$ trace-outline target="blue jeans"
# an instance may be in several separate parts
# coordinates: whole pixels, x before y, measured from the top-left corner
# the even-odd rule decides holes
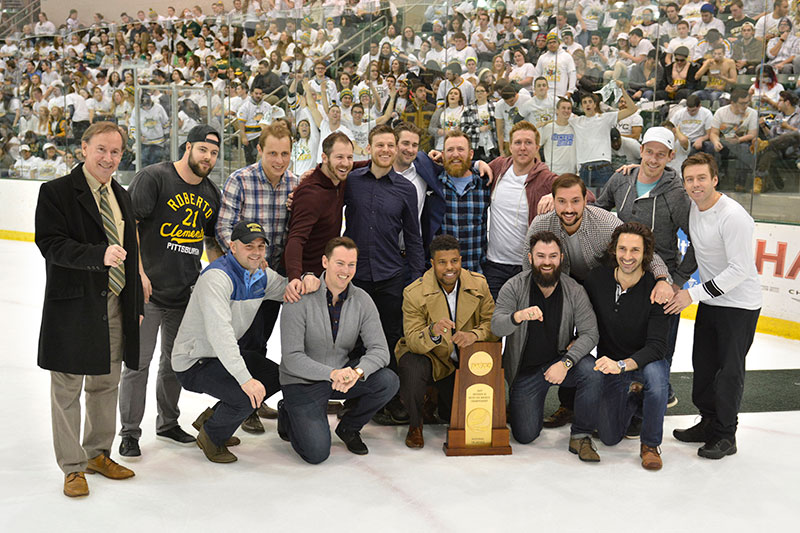
[[[643,444],[655,447],[661,445],[663,433],[663,424],[668,395],[669,375],[669,363],[664,359],[650,362],[643,368],[621,374],[602,374],[602,394],[597,421],[601,441],[607,445],[614,445],[622,440],[633,416],[641,409],[642,423],[640,440]],[[644,387],[642,396],[630,394],[629,389],[632,382],[642,383]]]
[[[729,102],[729,100],[721,96],[725,93],[723,91],[715,90],[710,90],[703,89],[692,93],[696,95],[702,100],[708,100],[712,102],[719,100],[721,106],[727,105]]]
[[[579,176],[585,184],[587,188],[591,188],[596,195],[600,191],[614,173],[614,169],[610,162],[604,161],[595,161],[581,164],[579,172]]]
[[[340,422],[341,427],[354,431],[360,431],[378,410],[394,397],[399,388],[399,377],[389,368],[382,368],[364,380],[358,382],[346,393],[334,391],[329,380],[310,384],[288,384],[283,386],[284,408],[279,412],[281,429],[287,434],[294,449],[302,459],[311,464],[318,464],[326,460],[330,454],[331,438],[327,414],[327,402],[331,399],[344,399],[359,398],[352,408],[345,413]]]
[[[521,444],[530,443],[538,437],[543,427],[544,405],[548,389],[554,385],[545,380],[544,373],[549,365],[532,374],[519,374],[511,387],[509,405],[511,429],[514,439]],[[589,354],[580,360],[567,374],[561,386],[577,387],[574,419],[571,430],[571,437],[576,438],[591,435],[596,426],[596,408],[600,395],[602,382],[601,375],[593,370],[595,359]]]
[[[204,424],[206,434],[216,445],[221,445],[229,439],[245,419],[255,411],[248,396],[242,389],[238,382],[225,368],[219,360],[210,358],[200,360],[187,370],[176,374],[182,386],[189,391],[208,394],[220,400],[214,407],[214,413]],[[267,398],[280,390],[277,364],[265,358],[257,352],[243,352],[242,356],[249,371],[253,378],[261,382],[265,388]]]

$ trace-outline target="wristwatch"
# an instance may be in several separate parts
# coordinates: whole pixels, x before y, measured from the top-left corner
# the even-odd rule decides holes
[[[626,371],[626,364],[624,360],[620,360],[616,362],[620,370],[620,373],[625,373]]]
[[[571,369],[573,365],[573,361],[571,359],[567,358],[563,360],[562,361],[567,370]]]
[[[364,373],[363,369],[359,368],[355,368],[355,372],[357,373],[359,377],[357,378],[360,380],[364,379]]]

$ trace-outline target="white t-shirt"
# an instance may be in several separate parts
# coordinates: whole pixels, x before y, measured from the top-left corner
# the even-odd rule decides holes
[[[637,112],[624,119],[618,121],[616,127],[622,136],[629,136],[632,132],[634,127],[643,127],[643,120],[640,113],[641,112]]]
[[[520,265],[524,258],[522,254],[523,245],[528,227],[528,214],[529,210],[525,187],[525,181],[528,175],[515,175],[513,163],[497,184],[493,192],[489,212],[488,244],[487,257],[490,261],[503,264]]]
[[[516,102],[513,106],[509,107],[503,99],[499,100],[495,105],[495,118],[504,120],[504,132],[498,132],[498,138],[501,134],[506,142],[509,138],[509,134],[514,124],[520,121],[524,118],[521,111],[527,101],[530,100],[530,96],[519,93]]]
[[[329,122],[327,118],[324,118],[320,126],[319,140],[324,141],[332,132],[337,131],[344,133],[349,139],[354,140],[354,135],[344,124],[340,124],[340,126],[334,130],[331,130]],[[317,151],[317,158],[316,162],[321,164],[322,160],[321,158],[322,152],[321,147]]]
[[[754,109],[748,107],[744,115],[738,115],[733,112],[729,104],[720,108],[715,112],[711,122],[711,127],[719,129],[720,135],[720,139],[730,139],[739,136],[746,135],[748,132],[757,130],[758,114]]]
[[[672,122],[682,133],[688,137],[691,142],[705,135],[711,127],[711,123],[713,116],[711,111],[704,107],[700,107],[694,116],[690,115],[688,109],[684,107],[675,113],[671,120]]]
[[[515,81],[519,83],[526,78],[535,78],[535,67],[531,64],[526,62],[521,66],[514,66],[509,74],[508,79],[511,81]],[[527,88],[532,88],[533,79],[532,81],[521,86]]]
[[[524,119],[534,124],[537,128],[541,128],[546,123],[555,120],[554,100],[551,98],[546,97],[540,100],[536,96],[532,96],[522,107],[520,111]]]
[[[491,127],[493,127],[494,118],[489,111],[488,104],[477,105],[477,115],[480,126],[490,126],[490,131],[483,131],[479,133],[479,146],[484,148],[486,153],[495,147]]]
[[[762,38],[768,34],[777,34],[780,18],[775,20],[773,13],[771,12],[757,20],[755,27],[755,37],[764,39]]]
[[[687,148],[683,148],[683,147],[678,140],[675,136],[674,143],[674,149],[675,155],[672,161],[666,165],[671,168],[677,172],[680,177],[681,174],[681,168],[683,163],[687,158],[692,147],[690,141]]]
[[[594,117],[572,115],[569,121],[575,131],[577,159],[578,164],[601,161],[611,162],[611,149],[610,130],[618,121],[618,112],[614,111],[595,115]]]
[[[365,150],[366,150],[368,143],[368,138],[370,129],[368,123],[362,121],[359,126],[349,122],[348,127],[353,135],[352,139],[354,144]],[[370,159],[369,154],[354,154],[353,161],[364,161]]]
[[[552,172],[556,174],[571,173],[577,173],[577,159],[575,143],[575,131],[571,125],[558,125],[555,121],[543,126],[540,132],[542,145],[545,161]]]

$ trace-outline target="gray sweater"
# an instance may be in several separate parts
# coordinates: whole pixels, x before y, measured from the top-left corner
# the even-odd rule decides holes
[[[349,362],[348,355],[361,335],[366,352],[356,366],[363,369],[365,378],[389,364],[389,353],[376,305],[365,291],[351,284],[347,296],[342,305],[337,336],[334,343],[327,304],[327,289],[323,272],[319,290],[312,294],[306,295],[297,303],[284,304],[281,314],[281,341],[282,357],[280,369],[280,385],[299,384],[310,384],[322,381],[330,381],[331,370],[343,368]]]
[[[630,175],[615,173],[604,187],[594,205],[607,210],[616,209],[618,217],[624,222],[640,222],[653,230],[655,241],[655,251],[665,263],[674,282],[681,287],[697,268],[693,246],[689,246],[681,262],[677,241],[677,232],[680,228],[689,237],[689,221],[690,201],[677,172],[669,168],[665,169],[661,178],[654,188],[646,195],[637,197],[636,182],[640,169],[636,168]]]
[[[503,364],[507,383],[512,386],[520,366],[527,339],[527,320],[515,325],[511,318],[516,311],[530,307],[530,297],[531,271],[527,270],[518,274],[505,283],[499,293],[491,323],[492,331],[496,336],[507,336],[503,357]],[[568,275],[562,274],[559,281],[562,286],[563,299],[562,314],[559,327],[558,350],[575,364],[590,352],[598,344],[599,334],[596,317],[585,289]],[[574,340],[572,346],[567,350],[567,346]]]

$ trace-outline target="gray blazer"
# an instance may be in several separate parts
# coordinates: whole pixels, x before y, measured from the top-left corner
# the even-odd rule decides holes
[[[367,293],[350,283],[347,297],[342,305],[337,338],[333,341],[330,317],[327,306],[327,290],[323,273],[319,290],[302,298],[298,303],[284,303],[281,314],[281,334],[282,360],[279,368],[281,385],[296,384],[310,384],[322,381],[330,381],[331,370],[342,368],[349,362],[348,356],[360,336],[366,349],[357,366],[363,370],[365,378],[389,364],[389,351],[375,304]]]
[[[504,284],[499,293],[491,323],[492,331],[495,335],[507,337],[503,357],[503,364],[507,383],[511,386],[519,369],[527,339],[527,321],[517,324],[512,323],[512,317],[515,312],[530,306],[530,296],[531,270],[517,274]],[[585,289],[569,276],[562,274],[559,281],[562,286],[563,297],[562,314],[559,328],[558,343],[559,351],[567,358],[576,363],[585,356],[596,346],[599,339],[599,333],[595,314]],[[572,346],[567,350],[567,346],[574,340]]]

